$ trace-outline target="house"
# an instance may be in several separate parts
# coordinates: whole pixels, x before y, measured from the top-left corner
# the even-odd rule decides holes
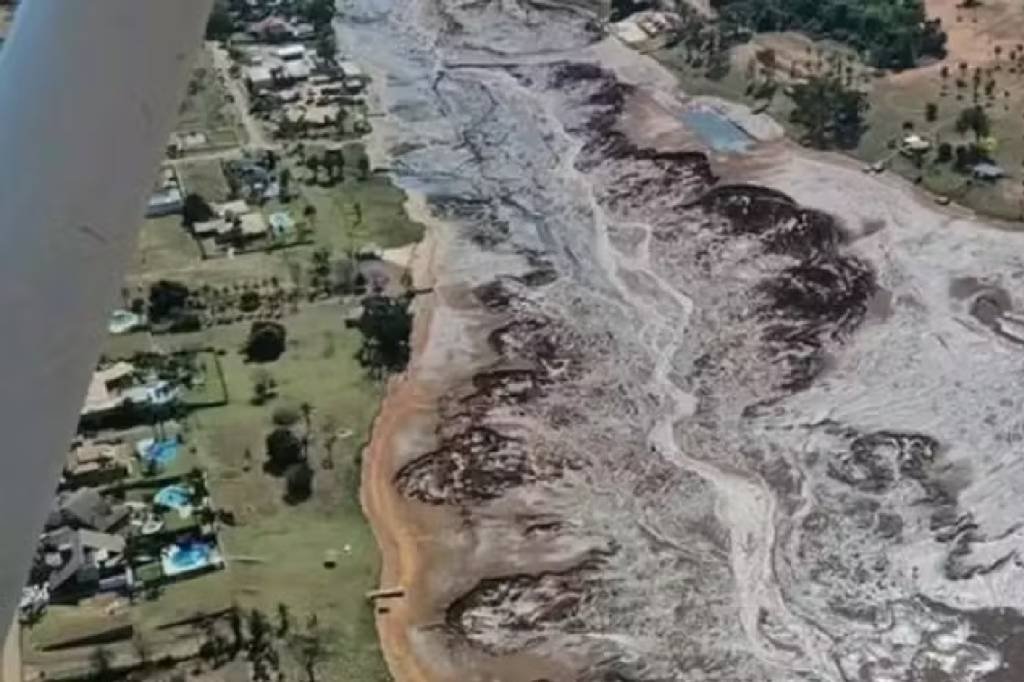
[[[243,199],[221,204],[216,204],[212,207],[218,217],[213,220],[195,224],[192,229],[198,238],[212,238],[218,242],[230,242],[247,241],[268,236],[268,227],[266,219],[260,211],[252,208]]]
[[[97,419],[113,414],[125,407],[136,406],[151,408],[167,405],[178,399],[178,389],[167,381],[159,380],[141,384],[137,384],[135,367],[129,362],[119,362],[98,371],[93,374],[81,412],[82,419]]]
[[[972,174],[975,179],[990,181],[994,181],[1005,177],[1007,172],[998,165],[989,162],[985,162],[974,165],[972,169]]]
[[[77,487],[103,485],[124,477],[130,473],[132,465],[130,451],[124,443],[95,441],[75,444],[69,452],[66,459],[63,476],[63,484]]]
[[[135,367],[129,362],[118,362],[108,367],[95,371],[90,382],[82,411],[83,415],[108,411],[113,409],[121,403],[120,394],[134,382]]]
[[[338,62],[338,67],[341,73],[345,90],[351,93],[360,92],[365,86],[368,78],[360,66],[354,62],[346,60],[342,60]]]
[[[297,37],[295,27],[286,19],[280,16],[272,15],[250,25],[246,31],[256,39],[271,43],[277,43],[295,39]]]
[[[83,528],[106,532],[120,526],[128,519],[129,511],[125,505],[111,505],[96,488],[87,487],[58,494],[55,504],[46,522],[46,529],[53,529],[66,526],[75,529]]]
[[[308,62],[301,60],[295,61],[286,61],[282,68],[283,78],[286,82],[293,83],[305,80],[310,77],[312,70]]]
[[[206,133],[198,131],[192,131],[190,132],[176,132],[172,133],[168,147],[168,151],[173,155],[179,155],[184,152],[201,149],[209,145],[209,141]]]
[[[49,573],[47,580],[48,591],[56,596],[63,592],[75,598],[98,592],[123,589],[131,585],[130,571],[124,561],[126,543],[124,537],[83,529],[61,527],[42,536],[39,549],[45,567]]]
[[[258,65],[249,67],[245,71],[245,81],[249,92],[255,94],[271,89],[274,84],[274,77],[271,68],[268,66]]]
[[[165,165],[161,170],[153,192],[147,204],[146,217],[157,217],[179,213],[183,210],[184,204],[183,195],[180,188],[180,184],[173,168]]]
[[[175,187],[170,187],[153,193],[148,201],[145,217],[152,218],[181,213],[184,207],[184,198],[179,188]]]
[[[306,56],[306,47],[300,44],[289,44],[276,49],[273,54],[279,59],[285,62],[300,61],[304,61]]]

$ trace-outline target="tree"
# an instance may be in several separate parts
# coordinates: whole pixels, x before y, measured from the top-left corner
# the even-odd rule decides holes
[[[272,415],[272,420],[275,425],[285,427],[289,427],[295,424],[299,421],[300,417],[298,410],[293,405],[284,405],[275,409]]]
[[[345,160],[343,152],[340,148],[331,148],[326,151],[324,162],[327,168],[330,182],[339,181],[344,181],[343,173],[345,165]]]
[[[283,473],[291,466],[302,461],[303,446],[301,441],[289,427],[277,427],[266,437],[266,447],[268,460],[266,469],[268,473],[275,475]]]
[[[243,312],[253,312],[260,308],[262,301],[259,291],[249,290],[243,292],[239,298],[238,308]]]
[[[217,0],[214,5],[208,20],[206,28],[206,39],[223,41],[229,38],[235,31],[234,21],[229,11],[228,3],[224,0]]]
[[[334,263],[333,274],[333,281],[335,293],[343,295],[351,294],[354,290],[354,282],[357,271],[357,267],[353,258],[349,257],[344,257]]]
[[[300,12],[306,19],[316,27],[318,31],[330,24],[334,17],[335,13],[335,7],[334,0],[305,0],[300,6]]]
[[[313,470],[305,460],[288,466],[284,473],[286,486],[284,501],[290,504],[297,504],[309,499],[312,493]]]
[[[313,406],[307,402],[302,402],[299,408],[303,418],[304,423],[307,433],[311,430],[311,416],[313,412]]]
[[[291,172],[289,168],[282,168],[279,174],[279,178],[280,194],[281,200],[286,202],[290,197],[290,190]]]
[[[186,226],[191,227],[199,222],[204,222],[212,219],[215,215],[213,210],[205,199],[197,193],[192,192],[186,195],[183,204],[183,221]]]
[[[933,122],[937,119],[938,111],[938,106],[934,103],[930,102],[926,104],[925,111],[925,117],[928,122]]]
[[[325,60],[329,61],[334,59],[337,53],[337,47],[335,37],[332,29],[329,27],[319,33],[316,38],[316,44],[315,48],[318,56]]]
[[[160,280],[150,286],[148,312],[150,320],[157,322],[180,313],[186,306],[191,292],[188,287],[178,282],[169,280]]]
[[[276,387],[276,382],[270,372],[264,369],[258,369],[253,374],[254,395],[252,403],[256,405],[261,405],[274,396]]]
[[[368,179],[370,172],[370,162],[367,156],[364,155],[359,157],[358,165],[361,179],[365,181]]]
[[[270,362],[275,360],[285,351],[286,329],[280,323],[268,321],[257,321],[252,324],[249,335],[243,350],[249,362]]]
[[[326,643],[329,634],[320,628],[314,616],[312,616],[307,624],[306,630],[301,633],[294,633],[288,642],[294,656],[306,673],[307,682],[316,682],[316,668],[326,657],[329,653]]]
[[[412,327],[412,319],[408,309],[410,300],[408,296],[393,298],[382,296],[370,296],[363,300],[363,311],[356,325],[363,336],[363,342],[358,356],[361,363],[379,373],[388,370],[397,370],[404,367],[409,357],[409,339]]]
[[[952,147],[950,143],[944,142],[938,145],[937,154],[937,160],[941,163],[946,163],[950,161],[952,157]]]
[[[116,674],[113,669],[113,656],[109,650],[104,647],[100,646],[95,648],[89,656],[91,672],[88,679],[92,682],[109,682],[115,678]]]
[[[991,122],[987,114],[981,106],[976,105],[967,108],[960,112],[955,125],[958,132],[963,133],[969,130],[973,131],[976,141],[980,141],[981,138],[989,135]]]
[[[311,182],[316,183],[318,179],[321,162],[318,156],[312,155],[307,155],[304,161],[305,166],[311,172]]]
[[[940,70],[940,75],[943,80],[947,79],[949,76],[949,68],[947,65],[943,65]]]
[[[277,607],[278,613],[278,622],[277,637],[286,637],[290,628],[290,616],[288,607],[283,603],[278,603]]]
[[[236,656],[241,650],[244,644],[244,638],[242,630],[242,617],[236,604],[228,613],[229,626],[232,632],[233,651]]]
[[[268,644],[269,625],[266,618],[262,612],[255,608],[250,611],[249,622],[250,650],[253,654],[260,655]]]
[[[837,76],[815,76],[804,82],[793,85],[791,95],[795,108],[790,116],[791,121],[804,129],[806,143],[815,148],[823,149],[835,146],[851,148],[857,144],[864,128],[864,115],[868,108],[868,102],[864,93],[845,86]]]

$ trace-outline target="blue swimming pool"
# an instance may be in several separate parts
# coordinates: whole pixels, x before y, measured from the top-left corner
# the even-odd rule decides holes
[[[710,109],[702,108],[692,108],[684,111],[681,116],[684,124],[700,137],[707,144],[716,151],[730,153],[741,153],[747,151],[751,145],[753,140],[748,134],[724,116]]]
[[[220,563],[220,557],[212,544],[195,540],[191,540],[166,547],[162,550],[161,563],[165,574],[169,576],[197,570]]]
[[[142,456],[145,460],[154,462],[164,467],[176,458],[178,451],[179,443],[175,440],[164,440],[154,442],[144,449]]]
[[[173,509],[180,509],[190,507],[193,494],[191,489],[182,485],[174,484],[165,487],[158,491],[154,496],[153,500],[156,504]]]

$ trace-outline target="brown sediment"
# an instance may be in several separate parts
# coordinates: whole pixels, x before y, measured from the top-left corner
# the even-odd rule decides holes
[[[418,383],[410,371],[392,379],[373,425],[371,440],[364,451],[362,472],[361,503],[375,535],[381,554],[380,586],[385,588],[400,586],[405,589],[404,597],[389,601],[387,613],[375,615],[383,654],[394,679],[412,682],[427,682],[434,679],[412,652],[409,636],[411,624],[417,621],[424,608],[419,589],[423,568],[415,537],[415,529],[408,516],[408,506],[391,483],[396,467],[394,455],[404,431],[417,417],[430,409],[435,398],[426,386]],[[413,331],[411,368],[415,366],[429,327],[432,303],[421,301],[417,308]],[[429,259],[425,265],[414,259],[413,279],[416,286],[422,286],[431,279]],[[428,260],[433,247],[432,238],[430,232],[417,248],[417,255],[425,252]]]

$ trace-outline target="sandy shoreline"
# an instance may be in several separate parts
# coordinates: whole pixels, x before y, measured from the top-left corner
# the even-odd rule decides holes
[[[412,356],[405,372],[390,379],[378,414],[372,426],[371,439],[364,452],[360,492],[361,504],[376,538],[381,556],[380,588],[403,587],[407,592],[407,596],[382,602],[388,612],[376,611],[375,620],[383,654],[393,679],[411,682],[428,682],[434,679],[424,667],[409,638],[412,626],[420,620],[421,600],[416,597],[424,569],[415,527],[409,518],[408,503],[403,499],[393,483],[403,439],[410,424],[431,411],[437,396],[416,378],[416,367],[425,345],[433,316],[434,297],[428,293],[414,301],[414,322],[411,342]],[[412,247],[409,264],[414,289],[430,289],[435,283],[434,271],[438,224],[429,214],[424,197],[407,192],[406,211],[410,218],[426,226],[424,238]],[[373,161],[381,160],[383,153],[379,145],[374,147]]]

